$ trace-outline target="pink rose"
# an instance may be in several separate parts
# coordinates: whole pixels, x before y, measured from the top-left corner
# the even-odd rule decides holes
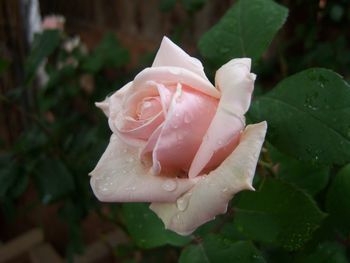
[[[49,16],[45,16],[42,22],[42,24],[41,26],[43,30],[53,30],[55,29],[64,31],[65,19],[63,16],[57,15],[51,15]]]
[[[200,61],[191,57],[168,39],[164,37],[152,66],[143,70],[129,83],[102,102],[96,104],[107,115],[110,128],[113,132],[109,145],[92,173],[91,186],[98,199],[102,201],[115,202],[152,202],[150,207],[162,220],[167,228],[183,235],[191,234],[197,227],[221,214],[226,212],[228,203],[235,193],[245,189],[253,190],[252,183],[258,158],[265,136],[267,126],[266,122],[245,126],[244,115],[249,107],[256,76],[250,72],[251,60],[247,58],[231,60],[217,71],[215,81],[215,88],[207,78]]]

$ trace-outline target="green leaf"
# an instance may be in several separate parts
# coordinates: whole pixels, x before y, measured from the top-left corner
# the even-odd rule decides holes
[[[207,0],[181,0],[181,2],[186,11],[192,13],[199,10],[200,9],[206,4]]]
[[[273,162],[277,164],[277,174],[279,178],[283,180],[291,183],[296,185],[310,194],[313,195],[317,194],[320,191],[326,186],[329,180],[330,168],[326,166],[322,166],[314,164],[299,161],[283,154],[273,147],[269,146],[269,150],[270,156]]]
[[[326,203],[327,211],[330,215],[330,217],[334,225],[339,229],[345,231],[348,235],[350,232],[350,164],[348,164],[337,174],[331,186],[327,195]]]
[[[280,83],[269,93],[261,97],[252,104],[249,114],[250,118],[255,122],[266,120],[269,126],[268,131],[267,138],[277,149],[298,159],[301,160],[327,164],[343,164],[350,161],[350,86],[343,80],[341,76],[329,70],[323,69],[309,69],[294,75],[284,80]]]
[[[38,68],[45,58],[49,56],[58,46],[60,42],[60,32],[57,30],[45,30],[44,32],[36,36],[33,44],[32,49],[27,60],[25,64],[25,76],[26,82],[31,81],[34,76]]]
[[[270,43],[277,32],[285,22],[288,14],[288,10],[281,6],[270,0],[240,0],[229,9],[221,20],[203,35],[199,42],[199,47],[200,53],[214,65],[221,65],[233,58],[245,57],[249,57],[255,60],[259,59]]]
[[[51,203],[60,199],[66,196],[73,191],[75,187],[73,177],[72,175],[66,167],[60,160],[56,159],[44,158],[40,159],[36,168],[34,177],[40,196],[41,201],[45,204]]]
[[[171,10],[175,7],[176,3],[176,0],[161,0],[159,4],[159,9],[164,12],[167,12]]]
[[[180,236],[175,233],[165,229],[164,225],[158,217],[149,209],[147,204],[139,203],[134,203],[132,204],[124,204],[122,208],[123,214],[125,221],[126,226],[130,234],[135,241],[138,246],[145,248],[152,248],[169,244],[176,246],[181,246],[189,242],[191,238]]]
[[[248,238],[259,241],[273,244],[284,247],[289,250],[295,250],[300,249],[311,236],[314,231],[320,224],[325,215],[324,213],[320,211],[315,202],[306,194],[292,185],[276,179],[266,179],[259,191],[253,192],[243,192],[237,196],[234,224],[241,233]]]
[[[201,262],[210,263],[232,262],[249,263],[258,263],[265,262],[264,258],[262,257],[260,253],[251,242],[245,241],[238,241],[234,242],[228,239],[223,238],[217,235],[210,235],[205,237],[202,244],[197,245],[193,245],[189,246],[182,251],[179,261],[179,263],[203,263]]]
[[[9,61],[5,59],[0,57],[0,76],[8,69],[10,65],[10,61]]]
[[[295,263],[347,263],[349,262],[347,258],[346,251],[345,247],[341,245],[338,243],[327,242],[325,243],[319,244],[317,248],[311,253],[306,255],[304,254],[298,257],[297,258],[294,262]]]
[[[128,50],[121,46],[121,45],[116,37],[113,33],[109,33],[104,36],[101,42],[96,48],[90,56],[86,57],[86,59],[83,63],[82,68],[89,72],[95,73],[99,71],[105,67],[112,67],[117,68],[122,66],[128,63],[130,58]]]
[[[19,174],[19,170],[18,167],[15,162],[9,159],[7,163],[5,163],[5,158],[1,158],[0,175],[0,199],[2,199],[6,197],[9,191],[11,191],[11,187],[14,185]]]

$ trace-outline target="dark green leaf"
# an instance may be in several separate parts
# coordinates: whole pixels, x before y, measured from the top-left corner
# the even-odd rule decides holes
[[[336,176],[327,195],[327,211],[330,215],[332,221],[337,228],[341,230],[344,230],[347,234],[350,233],[350,164],[346,165]]]
[[[198,245],[192,245],[184,249],[181,254],[179,261],[181,263],[200,263],[204,262],[209,263],[233,262],[248,263],[260,263],[265,261],[258,250],[254,246],[251,242],[245,241],[238,241],[234,242],[228,239],[223,238],[217,235],[211,235],[204,238],[203,243]]]
[[[159,6],[160,10],[164,12],[167,12],[174,8],[174,7],[176,4],[176,0],[161,0]]]
[[[33,77],[37,70],[39,66],[44,60],[47,57],[57,48],[60,42],[60,32],[57,30],[45,30],[44,32],[37,36],[34,40],[33,46],[25,65],[25,76],[26,82],[30,81]]]
[[[259,191],[253,192],[242,192],[237,199],[235,206],[236,210],[234,221],[236,228],[245,236],[252,239],[281,246],[289,250],[295,250],[300,249],[311,236],[314,231],[320,224],[325,215],[319,209],[314,201],[306,194],[292,185],[278,180],[270,179],[266,179]]]
[[[202,37],[199,42],[199,49],[202,55],[215,65],[221,65],[233,58],[244,57],[249,57],[255,60],[259,59],[262,54],[268,47],[274,36],[284,23],[288,14],[288,10],[281,6],[270,0],[241,0],[229,9],[222,19],[207,32]]]
[[[97,48],[93,52],[89,57],[87,57],[82,66],[84,70],[95,73],[99,71],[105,67],[113,67],[115,68],[123,66],[129,62],[129,54],[128,50],[121,46],[121,45],[116,37],[113,33],[107,33]]]
[[[44,204],[48,204],[68,195],[69,193],[73,191],[75,187],[73,178],[71,174],[64,164],[60,160],[56,159],[43,158],[39,160],[39,161],[37,166],[35,170],[35,181],[38,188],[41,200]]]
[[[11,189],[11,188],[16,181],[16,180],[19,175],[19,171],[18,167],[14,161],[10,161],[10,160],[6,163],[1,160],[0,173],[0,199],[4,199]]]
[[[173,232],[169,231],[164,228],[164,225],[161,221],[148,207],[149,205],[141,203],[134,204],[124,204],[122,209],[127,229],[139,247],[150,248],[161,246],[166,244],[170,244],[176,246],[181,246],[189,242],[190,239],[187,237],[180,236]]]
[[[191,12],[191,13],[196,11],[200,9],[206,4],[207,0],[181,0],[181,2],[184,7],[186,11]]]
[[[279,178],[288,182],[292,183],[296,185],[302,189],[313,195],[317,193],[321,190],[327,185],[329,178],[330,172],[330,168],[326,166],[321,166],[319,165],[302,162],[281,153],[278,150],[271,146],[269,146],[269,152],[272,160],[277,166],[277,174]]]
[[[338,243],[334,243],[329,242],[325,243],[319,244],[317,248],[312,253],[308,254],[307,255],[303,254],[297,258],[294,262],[295,263],[347,263],[349,262],[347,258],[346,251],[345,247]]]
[[[0,58],[0,75],[2,75],[8,68],[10,64],[11,63],[7,60],[2,58]]]
[[[350,161],[350,87],[339,75],[329,70],[323,69],[310,69],[294,75],[284,80],[280,83],[270,92],[253,103],[249,113],[251,119],[255,122],[262,120],[266,120],[269,126],[267,137],[272,144],[281,151],[301,160],[327,164],[343,164]]]

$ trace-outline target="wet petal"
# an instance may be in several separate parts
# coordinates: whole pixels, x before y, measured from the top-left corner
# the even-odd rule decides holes
[[[153,167],[155,174],[166,171],[182,170],[187,172],[194,157],[201,143],[201,139],[207,130],[216,111],[218,100],[185,86],[178,84],[177,90],[173,97],[166,119],[163,125],[158,138],[155,144],[152,138],[151,142],[154,147],[153,149],[150,144],[145,149],[143,154],[153,150]]]
[[[152,203],[150,207],[163,221],[167,229],[170,229],[182,235],[187,235],[191,233],[199,226],[215,218],[215,216],[226,212],[228,203],[236,193],[242,190],[253,190],[252,183],[260,151],[265,137],[267,126],[266,122],[262,122],[254,125],[248,125],[241,137],[240,143],[228,158],[215,170],[204,176],[197,177],[199,180],[195,186],[176,201],[172,203]]]
[[[204,79],[208,81],[206,76],[201,62],[197,59],[188,55],[187,53],[175,44],[168,38],[164,36],[159,49],[157,53],[154,61],[151,67],[162,67],[167,66],[184,68],[200,76]]]
[[[142,87],[145,83],[154,82],[165,85],[173,85],[179,83],[190,87],[203,93],[216,98],[220,98],[220,92],[207,80],[194,73],[191,71],[184,68],[167,66],[168,67],[157,67],[147,68],[140,72],[135,78],[133,82],[135,87]]]
[[[226,157],[223,152],[230,153],[237,144],[241,132],[245,126],[245,121],[244,114],[249,108],[252,92],[254,88],[254,79],[250,72],[250,59],[234,59],[223,66],[216,72],[216,83],[222,93],[219,104],[218,109],[198,151],[194,159],[189,172],[189,177],[192,178],[200,174],[203,170],[206,167],[221,163]],[[220,151],[223,147],[227,147],[225,151]]]
[[[175,200],[181,195],[190,189],[194,184],[194,180],[162,177],[157,177],[152,175],[150,171],[150,164],[142,164],[138,158],[139,149],[125,144],[117,135],[113,134],[107,148],[95,168],[90,174],[92,175],[90,183],[95,195],[100,201],[113,202],[170,202]]]

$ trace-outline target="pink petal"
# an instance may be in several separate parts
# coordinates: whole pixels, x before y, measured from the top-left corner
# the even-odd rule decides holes
[[[162,84],[166,86],[171,85],[175,85],[178,83],[188,86],[203,93],[216,98],[220,98],[220,92],[207,80],[187,69],[178,67],[172,67],[168,66],[166,67],[157,67],[147,68],[140,72],[134,79],[133,84],[136,87],[141,87],[150,82],[157,82],[158,84]]]
[[[90,174],[92,175],[90,183],[95,195],[100,201],[115,202],[170,202],[174,201],[181,195],[190,189],[194,184],[194,180],[153,176],[150,171],[150,163],[142,164],[138,159],[139,148],[132,147],[124,143],[117,135],[113,134],[107,148],[95,168]]]
[[[162,67],[166,66],[184,68],[200,76],[204,79],[208,81],[201,63],[198,59],[190,56],[183,50],[175,44],[168,38],[164,36],[161,43],[160,47],[157,53],[154,61],[151,67]]]
[[[196,153],[201,143],[201,139],[204,135],[216,111],[218,100],[185,86],[178,84],[178,88],[172,100],[167,116],[155,145],[151,139],[153,148],[148,146],[143,153],[153,150],[153,168],[155,173],[163,173],[167,171],[181,170],[187,172]]]
[[[248,110],[254,85],[255,75],[250,74],[250,59],[234,59],[223,66],[216,72],[216,81],[217,85],[222,92],[222,95],[219,104],[218,109],[198,151],[194,159],[189,172],[189,177],[193,178],[201,173],[203,169],[221,163],[236,146],[241,132],[245,125],[244,113]],[[225,147],[227,147],[223,150],[219,150]]]
[[[197,184],[175,202],[169,203],[152,203],[150,207],[162,220],[166,228],[176,232],[181,235],[189,235],[199,226],[213,219],[219,214],[226,213],[228,203],[237,192],[244,190],[254,190],[252,183],[260,151],[265,137],[267,126],[266,122],[262,122],[257,124],[247,126],[241,137],[239,144],[227,159],[215,170],[206,175],[199,177]]]
[[[115,112],[116,114],[121,110],[122,106],[122,102],[124,98],[125,95],[130,88],[132,88],[132,82],[129,82],[111,96],[106,98],[104,101],[95,103],[95,105],[101,109],[105,114],[108,118],[109,117],[111,112]]]

